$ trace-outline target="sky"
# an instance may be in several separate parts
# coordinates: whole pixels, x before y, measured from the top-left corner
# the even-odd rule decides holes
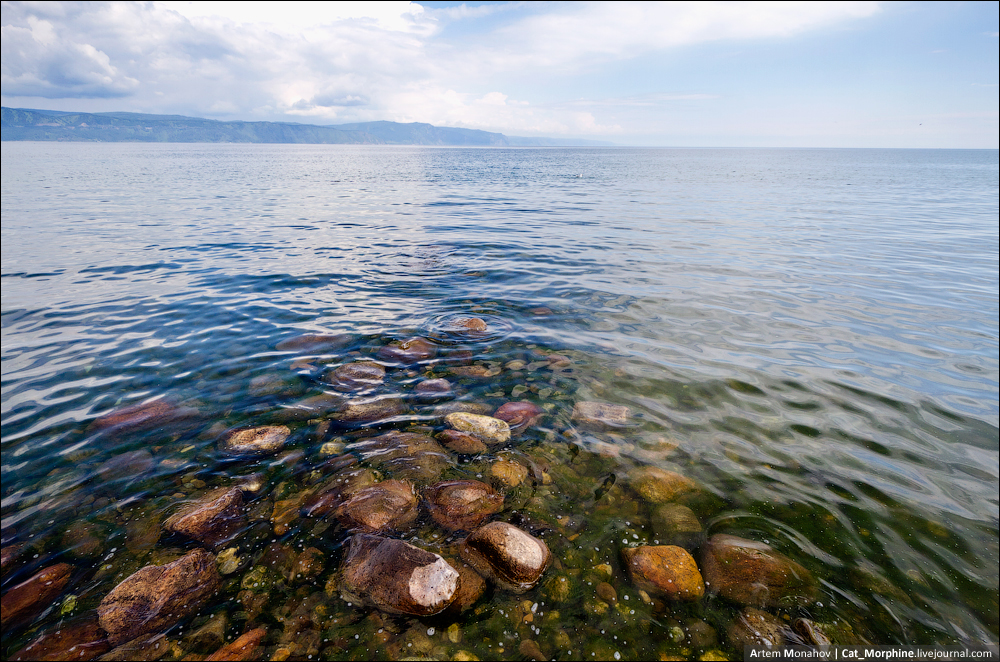
[[[678,146],[1000,148],[999,3],[763,2],[737,3],[305,2],[2,2],[2,102],[3,106],[92,112],[125,111],[186,115],[226,120],[260,120],[328,124],[382,120],[482,129],[512,135],[609,140],[621,145]]]

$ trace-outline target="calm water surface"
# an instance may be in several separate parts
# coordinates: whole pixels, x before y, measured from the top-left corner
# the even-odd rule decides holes
[[[876,643],[997,642],[998,608],[998,158],[997,151],[629,149],[439,149],[410,147],[2,143],[2,545],[21,551],[2,577],[5,591],[46,565],[66,560],[77,570],[51,609],[3,637],[5,657],[56,624],[87,618],[113,585],[144,564],[169,560],[195,544],[158,530],[160,521],[182,503],[257,470],[270,484],[248,507],[253,524],[236,544],[246,561],[213,603],[168,636],[188,647],[185,632],[218,615],[228,617],[230,638],[244,632],[246,619],[269,627],[267,656],[289,640],[280,615],[311,599],[320,657],[336,659],[412,654],[517,658],[526,638],[554,658],[697,656],[709,648],[736,655],[725,634],[739,608],[715,596],[694,605],[645,604],[622,571],[621,548],[658,540],[650,509],[630,488],[629,476],[650,465],[683,473],[701,486],[689,503],[708,535],[724,532],[768,543],[807,567],[819,581],[820,597],[811,607],[774,610],[780,616],[850,627],[857,639]],[[379,427],[436,432],[443,426],[412,388],[429,376],[451,379],[457,400],[496,407],[509,400],[530,400],[548,411],[544,420],[507,447],[470,460],[453,457],[444,477],[482,477],[499,454],[533,467],[528,482],[508,491],[503,518],[541,535],[557,559],[546,575],[571,582],[569,596],[555,596],[547,580],[523,597],[494,591],[460,618],[386,621],[323,591],[348,535],[335,523],[300,517],[283,536],[270,531],[271,507],[323,480],[322,444],[349,444],[377,431],[325,427],[323,412],[297,417],[301,400],[324,392],[323,366],[375,355],[381,346],[418,335],[488,371],[486,379],[455,375],[444,359],[390,371],[379,393],[407,397],[409,414]],[[234,605],[241,577],[277,546],[320,549],[325,571],[305,584],[274,578],[263,613],[254,617]],[[215,442],[231,426],[279,423],[292,427],[291,452],[257,462],[225,460]],[[92,422],[111,410],[157,398],[197,412],[176,426],[103,435]],[[629,426],[602,433],[570,419],[578,400],[629,406]],[[346,346],[322,356],[275,349],[279,342],[308,333],[349,333]],[[429,549],[446,552],[456,540],[424,519],[397,536]],[[108,469],[113,457],[147,449],[153,464],[123,477]],[[468,315],[485,319],[490,329],[480,338],[448,334],[449,323]],[[710,624],[718,640],[693,641],[683,632],[696,620]],[[600,602],[593,585],[610,582],[626,609]],[[538,603],[542,615],[525,624],[522,601]],[[456,621],[463,635],[456,644],[445,633]]]

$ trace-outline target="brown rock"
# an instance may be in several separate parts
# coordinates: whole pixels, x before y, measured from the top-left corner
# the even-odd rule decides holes
[[[488,414],[491,410],[490,406],[484,403],[472,402],[450,402],[436,406],[433,411],[434,417],[445,419],[447,415],[453,413],[468,413],[484,415]]]
[[[493,417],[466,413],[449,413],[445,418],[445,422],[454,429],[471,434],[488,444],[497,444],[504,443],[510,440],[510,428],[507,422]]]
[[[399,398],[390,396],[371,399],[352,399],[340,404],[331,418],[343,425],[368,424],[375,424],[385,422],[397,417],[405,415],[408,411],[403,401]]]
[[[728,639],[731,646],[740,649],[746,646],[781,646],[785,645],[784,625],[780,619],[768,613],[752,607],[747,607],[734,619],[728,630]]]
[[[483,365],[472,365],[468,366],[453,366],[448,369],[449,373],[457,377],[461,377],[475,379],[486,379],[498,375],[499,371],[495,370]]]
[[[103,554],[106,535],[98,525],[82,520],[77,520],[70,525],[62,536],[62,546],[65,551],[75,558],[84,559],[95,559]]]
[[[453,601],[448,608],[449,613],[459,613],[470,609],[485,593],[487,586],[482,576],[466,563],[458,561],[450,563],[459,573],[458,584]]]
[[[267,629],[262,627],[251,630],[204,659],[210,662],[236,662],[260,659],[263,652],[263,642],[267,633]]]
[[[493,417],[507,422],[512,431],[519,431],[536,425],[545,413],[542,409],[532,403],[525,401],[519,401],[517,402],[509,402],[502,405],[494,412]]]
[[[517,462],[503,459],[499,459],[492,464],[490,468],[491,476],[502,485],[508,487],[516,487],[522,483],[527,477],[529,473],[529,469],[523,465]]]
[[[724,534],[717,534],[712,536],[704,546],[702,553],[702,569],[710,591],[734,602],[744,605],[773,607],[778,606],[806,605],[815,600],[817,590],[816,583],[810,572],[794,561],[765,544]]]
[[[92,429],[99,430],[132,431],[157,427],[178,419],[189,417],[195,413],[193,409],[179,408],[174,404],[164,400],[158,400],[151,402],[140,403],[111,411],[94,420],[91,425]]]
[[[452,390],[451,383],[447,380],[440,377],[435,379],[428,379],[421,382],[416,385],[415,390],[416,394],[420,396],[429,398],[446,396],[451,394]]]
[[[454,452],[461,455],[476,455],[487,452],[487,448],[485,444],[477,438],[467,433],[456,430],[445,430],[437,434],[437,438],[443,443],[445,447]]]
[[[386,480],[357,492],[337,508],[335,515],[346,528],[372,533],[382,532],[392,529],[401,529],[415,521],[418,515],[418,501],[412,484],[406,481],[396,480]]]
[[[479,317],[472,317],[470,318],[459,318],[452,321],[450,327],[455,330],[462,332],[482,333],[487,331],[488,327],[487,323]]]
[[[97,609],[101,627],[109,633],[109,640],[114,646],[146,634],[158,632],[195,613],[215,592],[221,584],[214,556],[203,549],[196,549],[176,561],[162,566],[147,566],[134,573],[119,584],[103,599]]]
[[[521,655],[537,662],[542,662],[551,659],[543,653],[535,640],[525,639],[520,644],[518,650]]]
[[[622,549],[624,563],[634,584],[640,589],[663,596],[672,600],[697,601],[704,595],[705,585],[694,558],[684,549],[676,546],[642,546]]]
[[[155,634],[128,641],[118,646],[100,657],[101,662],[155,662],[165,657],[170,651],[170,643],[167,639],[165,634]]]
[[[376,437],[364,439],[348,445],[348,450],[360,453],[363,459],[396,477],[423,483],[434,482],[452,461],[446,450],[431,437],[417,433],[391,431]]]
[[[0,620],[4,629],[26,622],[51,606],[68,583],[74,570],[72,565],[61,563],[44,568],[27,580],[11,588],[2,598],[2,609],[0,609]]]
[[[702,527],[697,517],[690,508],[676,503],[668,503],[657,507],[654,511],[651,520],[653,531],[660,540],[691,549],[701,540]]]
[[[629,407],[598,402],[580,401],[575,404],[571,418],[581,426],[597,430],[605,430],[621,428],[629,425],[630,415]]]
[[[322,573],[325,563],[325,558],[323,553],[318,549],[314,547],[308,547],[298,555],[289,574],[289,580],[296,583],[310,581]]]
[[[631,484],[633,488],[645,501],[656,504],[665,503],[672,501],[683,494],[697,489],[697,485],[692,480],[677,473],[655,467],[647,467],[633,474],[631,478]]]
[[[401,541],[365,534],[357,534],[351,538],[342,573],[341,589],[346,599],[370,604],[385,612],[422,617],[439,613],[447,607],[454,598],[458,583],[459,573],[439,555],[418,548]]]
[[[461,548],[461,556],[477,572],[502,587],[516,593],[522,593],[535,586],[551,562],[551,554],[543,541],[509,524],[501,522],[492,522],[481,527],[468,536]]]
[[[386,372],[384,367],[377,363],[370,361],[359,361],[342,365],[324,376],[324,381],[330,384],[338,391],[351,392],[358,392],[370,390],[383,384]]]
[[[45,632],[11,657],[13,661],[34,660],[42,662],[68,660],[91,660],[109,651],[110,647],[105,634],[98,625],[96,618],[69,624],[59,624]]]
[[[298,519],[300,510],[304,501],[309,495],[305,492],[301,492],[289,498],[276,501],[273,508],[271,519],[274,531],[276,535],[283,535],[289,531],[293,523]]]
[[[295,381],[290,381],[284,374],[267,374],[259,375],[251,379],[248,386],[248,394],[253,397],[264,397],[274,395],[295,395],[301,392],[302,388],[300,384]]]
[[[350,467],[340,471],[333,477],[321,486],[318,492],[307,499],[304,504],[302,514],[308,517],[324,517],[333,512],[345,500],[362,489],[376,484],[376,478],[373,472],[366,468]]]
[[[471,530],[477,527],[491,515],[503,509],[503,497],[488,485],[479,481],[471,480],[452,480],[438,483],[427,488],[424,493],[428,508],[433,519],[441,526],[450,530]]]
[[[118,454],[101,464],[96,471],[103,481],[111,481],[126,478],[131,479],[141,475],[152,469],[155,463],[152,455],[146,450],[138,450]]]
[[[164,522],[163,526],[166,530],[184,535],[213,547],[218,547],[232,540],[247,525],[243,505],[243,494],[241,489],[235,487],[215,490],[196,502],[188,504]]]
[[[386,346],[381,348],[378,353],[378,358],[387,361],[407,364],[411,364],[432,359],[436,354],[437,346],[424,338],[414,337],[400,343]]]
[[[276,453],[283,448],[291,430],[286,426],[265,426],[231,431],[224,436],[220,443],[221,450],[232,455],[268,455]]]
[[[0,548],[0,572],[6,574],[7,570],[12,567],[19,558],[24,548],[24,544],[20,543],[16,543]]]
[[[307,334],[286,339],[278,343],[276,347],[279,351],[289,351],[296,350],[311,353],[322,353],[338,349],[347,345],[350,341],[350,336],[346,334]]]

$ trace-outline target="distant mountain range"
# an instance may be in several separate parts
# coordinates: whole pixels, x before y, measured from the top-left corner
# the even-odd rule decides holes
[[[122,112],[85,113],[3,107],[0,119],[0,135],[3,141],[171,142],[199,143],[206,142],[333,144],[370,144],[468,146],[609,146],[615,144],[602,141],[508,136],[479,130],[435,126],[424,123],[402,123],[382,121],[332,125],[315,125],[284,122],[265,122],[223,121],[174,115],[162,115]]]

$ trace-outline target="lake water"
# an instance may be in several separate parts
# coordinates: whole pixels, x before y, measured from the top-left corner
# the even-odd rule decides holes
[[[621,548],[659,541],[651,505],[637,495],[629,478],[650,465],[681,473],[699,485],[687,502],[705,531],[689,545],[697,560],[702,537],[724,532],[769,544],[813,572],[820,592],[813,605],[769,610],[787,622],[804,617],[873,643],[996,643],[998,636],[998,502],[998,153],[990,150],[502,149],[272,145],[165,145],[4,142],[2,146],[2,545],[17,552],[3,577],[4,591],[47,565],[65,560],[75,567],[71,581],[50,608],[4,636],[4,657],[60,623],[89,618],[111,588],[141,566],[174,558],[198,544],[158,529],[181,502],[259,471],[269,484],[247,502],[250,525],[234,544],[245,561],[212,602],[167,634],[184,651],[199,652],[186,633],[215,617],[227,619],[230,638],[259,623],[268,628],[267,655],[314,635],[313,655],[333,659],[418,655],[516,658],[530,639],[550,658],[697,656],[710,649],[738,656],[727,633],[741,607],[710,594],[695,604],[641,600],[622,565]],[[323,444],[350,455],[355,441],[392,429],[438,433],[444,424],[413,387],[428,376],[449,379],[455,400],[492,409],[522,399],[544,408],[547,416],[511,442],[472,459],[452,455],[442,477],[483,477],[499,456],[531,468],[525,483],[506,489],[505,510],[493,518],[513,522],[546,540],[555,560],[537,588],[519,597],[496,589],[462,615],[429,619],[384,618],[323,590],[340,563],[347,532],[334,521],[300,517],[281,535],[270,529],[273,504],[302,494],[324,478]],[[329,425],[324,411],[300,412],[303,400],[331,391],[323,371],[415,335],[432,339],[439,357],[389,371],[377,394],[403,396],[407,413],[374,427]],[[284,550],[314,547],[323,553],[323,571],[307,583],[275,578],[257,616],[236,603],[242,576]],[[232,426],[288,424],[290,443],[281,455],[234,462],[219,453],[217,439]],[[156,398],[192,413],[177,424],[103,432],[93,421],[111,411]],[[425,515],[393,536],[445,553],[465,535],[441,531]],[[625,426],[601,430],[571,417],[580,400],[628,406]],[[309,334],[348,334],[341,347],[324,353],[276,349],[279,342]],[[281,615],[309,603],[313,635],[290,635]],[[455,334],[451,325],[476,316],[489,325],[484,334]],[[147,450],[140,467],[115,472],[114,457]],[[602,581],[615,588],[618,603],[595,590]],[[553,578],[572,585],[564,596],[553,589]]]

